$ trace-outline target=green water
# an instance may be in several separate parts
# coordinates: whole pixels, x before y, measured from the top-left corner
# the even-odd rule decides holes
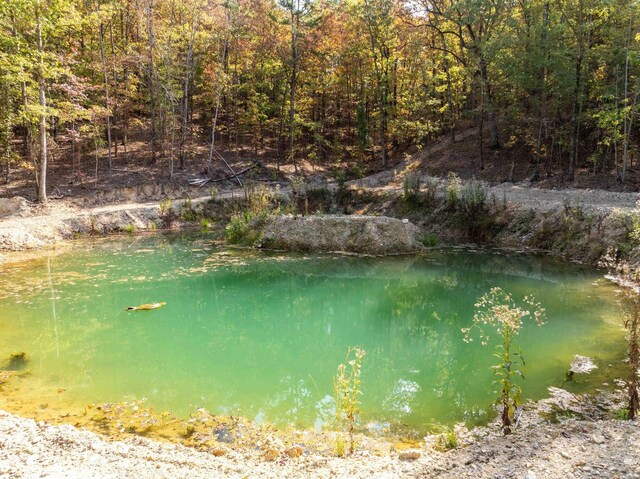
[[[519,340],[527,360],[525,397],[542,398],[548,386],[561,386],[573,354],[592,356],[600,369],[564,387],[577,392],[593,389],[619,373],[624,350],[624,338],[613,287],[596,271],[529,256],[458,250],[435,252],[427,255],[386,258],[362,258],[333,255],[290,255],[226,249],[201,236],[117,239],[31,262],[0,266],[0,359],[22,350],[31,355],[29,379],[37,392],[63,387],[67,399],[87,403],[146,399],[150,405],[185,417],[200,406],[218,414],[236,414],[282,426],[319,427],[332,419],[332,378],[348,347],[358,345],[367,351],[363,368],[363,418],[375,428],[385,424],[406,426],[422,431],[434,422],[487,421],[494,393],[491,348],[465,343],[460,328],[470,325],[475,300],[492,286],[499,286],[519,297],[533,293],[547,310],[547,325],[526,327]],[[126,313],[127,306],[160,301],[168,303],[161,310]]]

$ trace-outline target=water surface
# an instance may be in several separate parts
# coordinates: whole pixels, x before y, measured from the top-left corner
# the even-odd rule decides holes
[[[365,348],[362,406],[365,422],[405,426],[422,431],[434,423],[481,422],[490,416],[494,392],[491,347],[465,343],[460,329],[470,324],[476,299],[495,285],[519,297],[533,293],[547,310],[548,322],[543,327],[527,326],[518,340],[527,359],[525,397],[544,398],[548,386],[561,386],[573,354],[592,356],[600,369],[563,387],[578,392],[591,390],[620,372],[625,343],[613,287],[596,271],[541,258],[464,250],[439,251],[420,256],[365,258],[334,255],[296,255],[225,249],[204,237],[160,237],[114,239],[64,254],[0,267],[0,362],[22,350],[30,355],[28,380],[34,398],[64,387],[60,400],[88,403],[146,399],[153,407],[186,417],[200,406],[216,414],[236,414],[282,426],[319,427],[332,420],[332,378],[349,345]],[[126,306],[165,301],[165,308],[144,312],[126,312]]]

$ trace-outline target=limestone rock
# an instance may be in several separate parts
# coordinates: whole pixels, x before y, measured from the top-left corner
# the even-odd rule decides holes
[[[574,373],[587,374],[593,370],[598,368],[594,363],[592,359],[588,357],[579,355],[575,355],[571,363],[570,370],[569,368],[570,373]]]
[[[0,198],[0,218],[14,215],[19,213],[23,211],[27,208],[28,203],[26,199],[22,197],[16,196],[17,197],[5,198]]]
[[[263,246],[269,248],[298,251],[325,252],[345,252],[363,254],[379,255],[409,253],[419,251],[421,247],[416,238],[419,230],[412,223],[389,217],[349,215],[321,215],[304,217],[285,215],[271,218],[265,227],[263,241]]]

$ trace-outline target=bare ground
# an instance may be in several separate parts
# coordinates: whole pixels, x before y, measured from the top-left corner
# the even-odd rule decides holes
[[[524,412],[518,429],[511,436],[501,436],[495,428],[484,428],[464,437],[467,446],[444,452],[437,452],[425,442],[418,451],[419,457],[414,460],[403,459],[399,454],[375,455],[360,449],[351,457],[324,456],[305,450],[300,457],[289,457],[285,452],[267,460],[261,450],[229,451],[219,456],[177,445],[136,437],[112,442],[94,433],[66,425],[56,426],[0,412],[0,477],[15,478],[212,478],[345,478],[362,479],[429,478],[562,479],[587,478],[628,479],[640,477],[640,430],[635,422],[610,420],[581,420],[571,419],[555,424],[542,420],[536,410]]]

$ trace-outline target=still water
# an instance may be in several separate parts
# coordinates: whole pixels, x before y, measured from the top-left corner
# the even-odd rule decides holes
[[[83,403],[146,400],[158,410],[168,410],[184,418],[201,406],[216,414],[236,414],[282,426],[321,427],[333,418],[333,377],[349,346],[364,347],[362,411],[366,422],[425,430],[435,423],[488,421],[494,394],[492,346],[464,342],[460,329],[470,325],[476,299],[495,285],[519,298],[530,293],[547,309],[548,322],[543,326],[528,325],[517,339],[526,359],[525,398],[544,398],[548,386],[562,386],[577,392],[593,390],[620,372],[625,345],[614,287],[601,277],[603,273],[552,260],[522,255],[463,250],[445,250],[418,256],[367,258],[333,255],[298,255],[227,249],[202,236],[157,237],[114,239],[38,260],[0,266],[0,368],[11,354],[24,351],[30,356],[27,379],[36,403],[39,395],[64,390],[64,400]],[[565,373],[574,354],[591,356],[599,368],[591,375],[563,385]],[[126,307],[161,301],[167,305],[154,311],[127,312]]]

